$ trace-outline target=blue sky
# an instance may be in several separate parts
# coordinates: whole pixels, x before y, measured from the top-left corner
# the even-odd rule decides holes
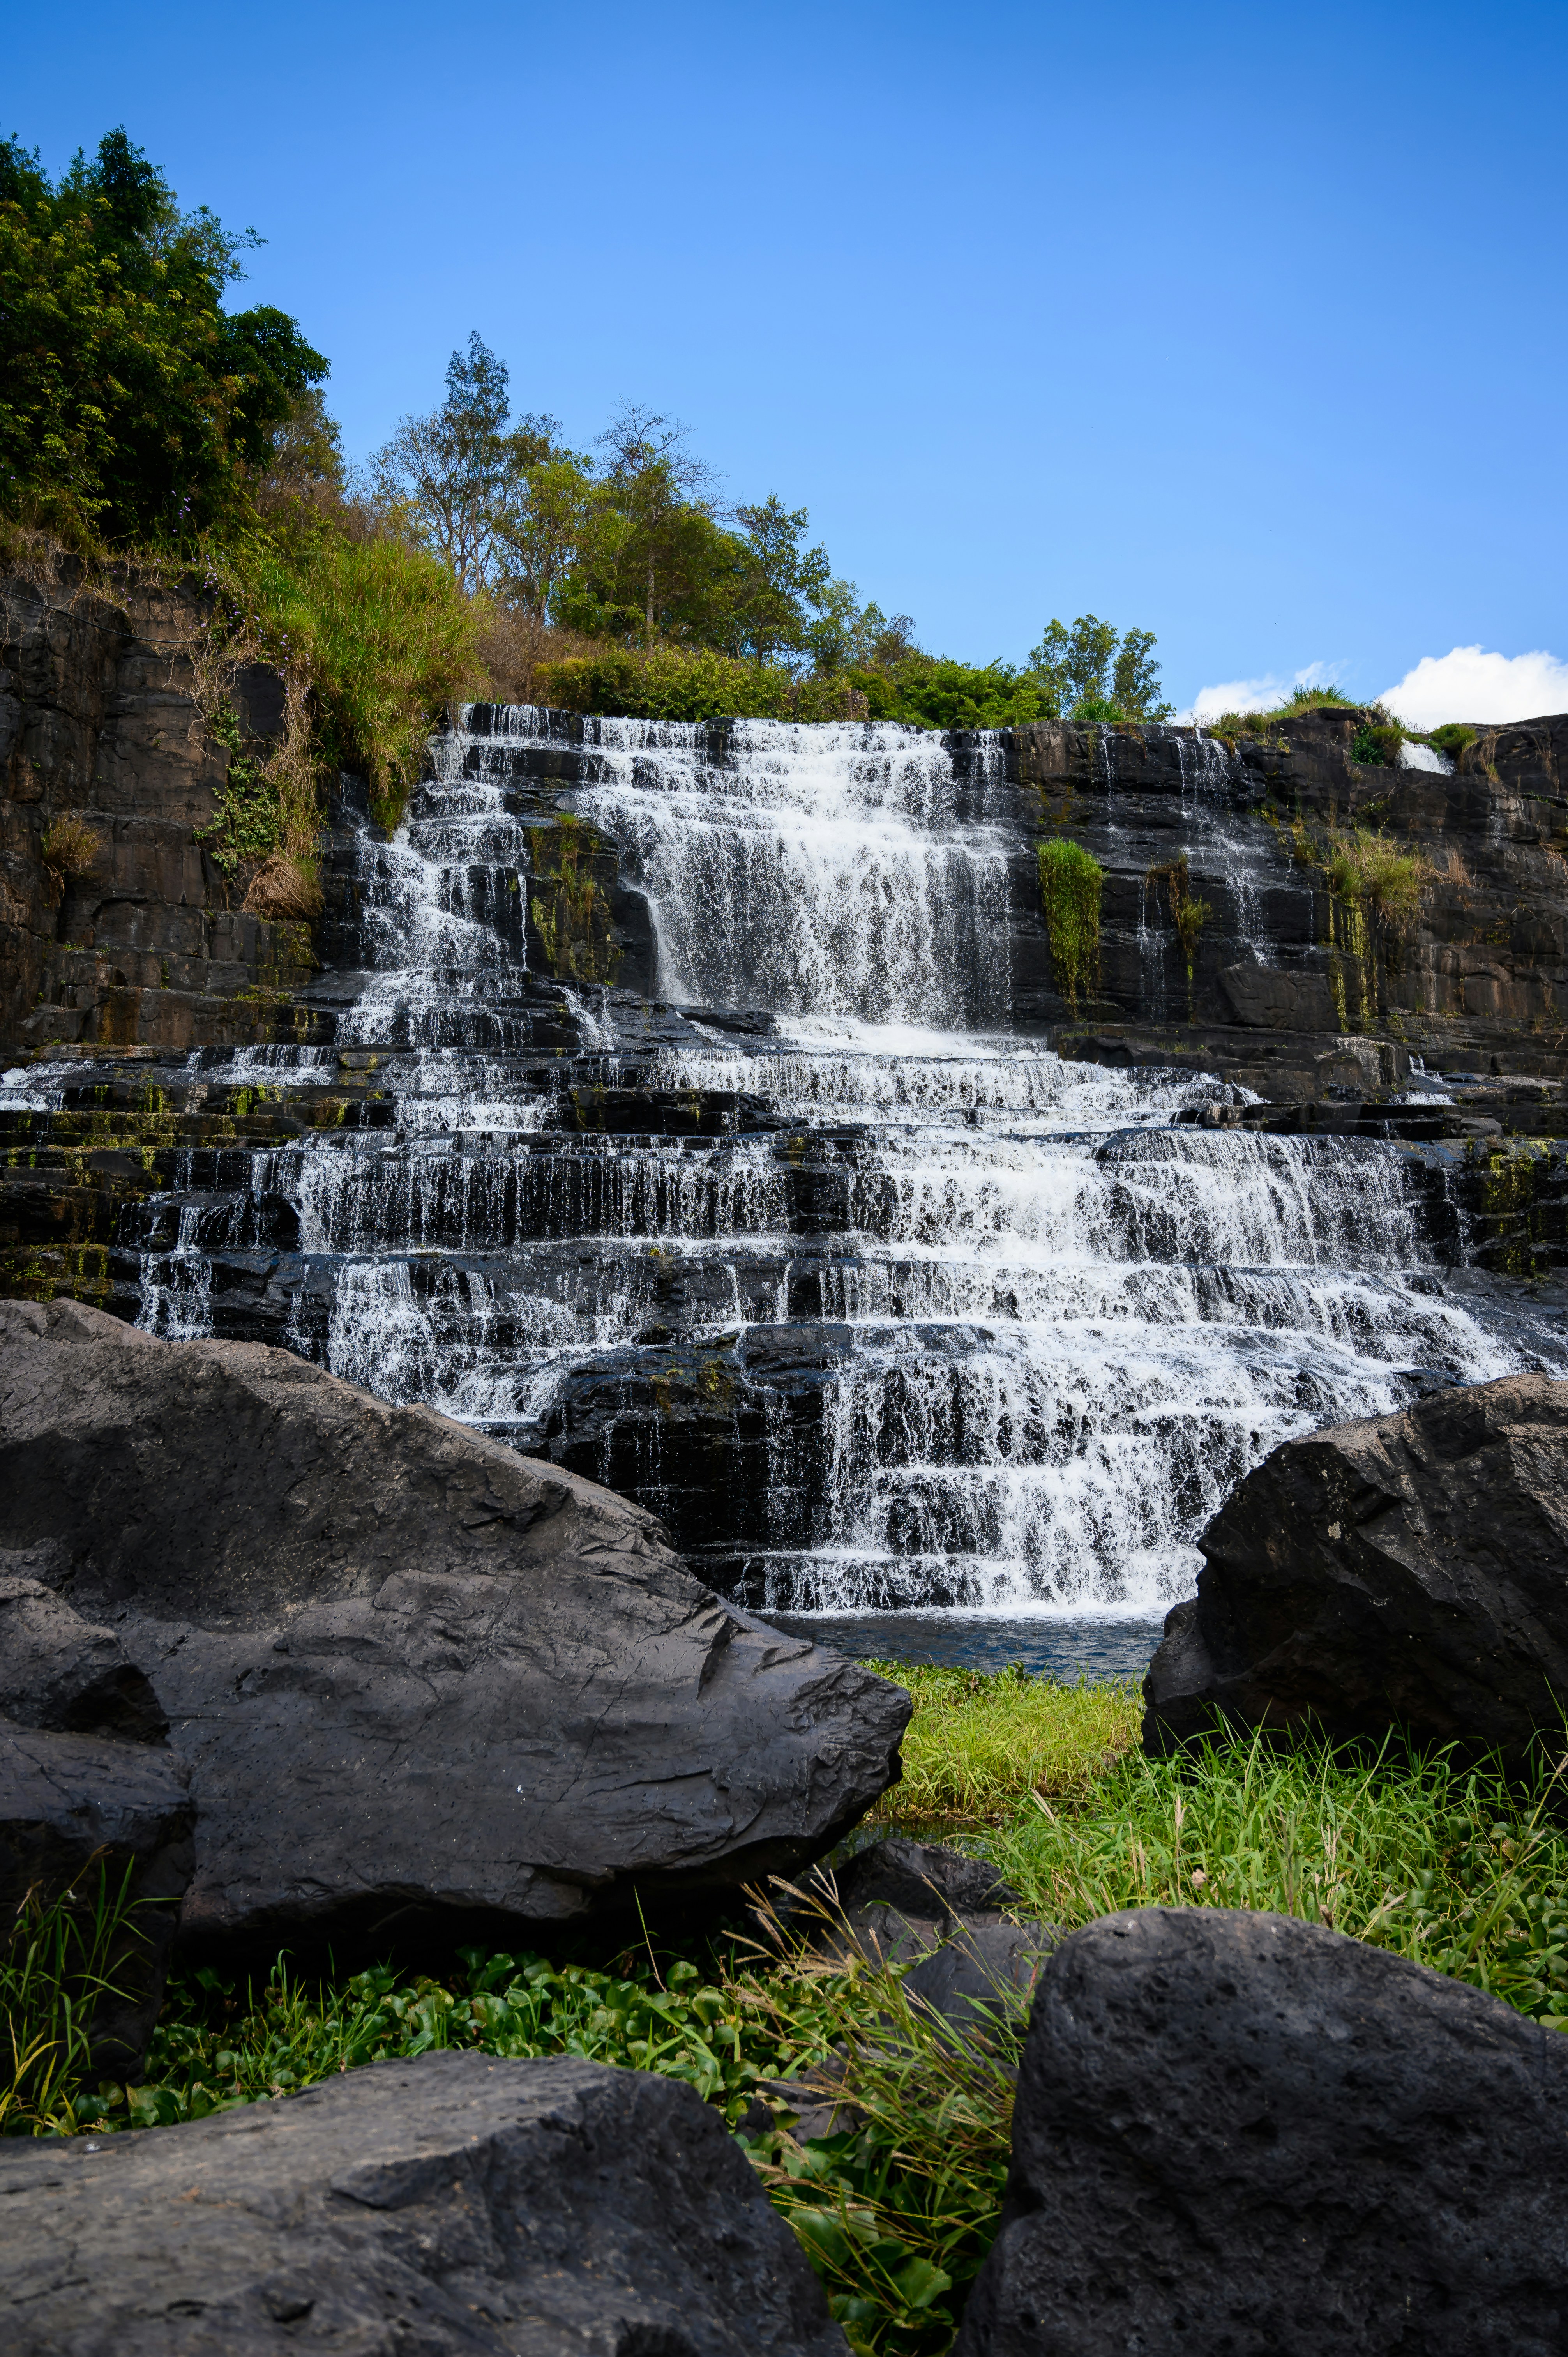
[[[809,509],[837,567],[937,649],[972,660],[1023,657],[1047,619],[1087,610],[1157,631],[1168,690],[1184,706],[1206,685],[1289,681],[1316,664],[1369,695],[1455,647],[1568,659],[1563,400],[1568,317],[1563,156],[1568,14],[1563,5],[1161,6],[715,6],[274,5],[261,13],[172,6],[26,8],[6,9],[4,123],[55,168],[122,121],[190,203],[266,236],[242,298],[284,305],[334,361],[328,398],[357,456],[438,395],[446,355],[475,326],[509,362],[520,405],[551,409],[585,443],[623,393],[681,415],[736,499],[777,491]]]

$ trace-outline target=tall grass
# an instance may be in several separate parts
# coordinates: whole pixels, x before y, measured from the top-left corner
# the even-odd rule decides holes
[[[1012,1812],[1020,1798],[1036,1789],[1051,1797],[1078,1796],[1138,1737],[1139,1702],[1132,1684],[1079,1682],[1070,1685],[1031,1675],[1020,1667],[988,1674],[955,1668],[877,1663],[867,1664],[907,1688],[915,1708],[904,1738],[902,1780],[885,1793],[874,1815],[878,1824],[897,1819],[932,1827],[983,1822]]]
[[[123,1996],[115,1975],[136,1934],[130,1892],[134,1862],[115,1878],[99,1856],[79,1878],[80,1888],[66,1889],[48,1900],[37,1886],[25,1893],[0,1955],[0,2015],[5,2040],[0,2053],[0,2135],[74,2133],[91,2077],[93,2018],[100,2001]]]
[[[1325,1924],[1486,1989],[1530,2015],[1568,2028],[1568,1836],[1561,1812],[1568,1758],[1545,1763],[1523,1784],[1436,1756],[1360,1758],[1320,1743],[1277,1754],[1260,1738],[1209,1743],[1189,1756],[1156,1760],[1124,1752],[1081,1805],[1058,1807],[1031,1793],[985,1849],[1036,1911],[1070,1930],[1113,1910],[1147,1905],[1254,1908]]]
[[[314,847],[321,771],[345,768],[365,776],[381,822],[395,825],[409,790],[422,772],[428,736],[445,704],[479,683],[477,639],[482,619],[436,559],[390,536],[354,540],[326,530],[285,543],[258,536],[215,560],[219,581],[230,597],[229,655],[258,656],[279,666],[306,729],[288,728],[274,768],[282,816],[279,839],[290,857]]]

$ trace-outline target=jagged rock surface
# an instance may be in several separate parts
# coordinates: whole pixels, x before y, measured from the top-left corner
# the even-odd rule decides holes
[[[1397,2351],[1423,2357],[1549,2357],[1568,2334],[1568,2147],[1560,2125],[1568,2093],[1568,2044],[1479,1991],[1320,1927],[1265,1914],[1150,1908],[1104,1917],[1062,1943],[1038,1983],[1015,2112],[1012,2161],[999,2235],[971,2298],[955,2357],[1114,2357],[1188,2348],[1210,2357]]]
[[[1436,1393],[1398,1415],[1346,1424],[1282,1446],[1240,1484],[1199,1542],[1206,1561],[1196,1598],[1175,1608],[1145,1682],[1145,1747],[1157,1749],[1209,1729],[1218,1711],[1236,1724],[1283,1730],[1316,1726],[1336,1737],[1379,1736],[1396,1726],[1422,1741],[1525,1755],[1538,1732],[1561,1728],[1560,1697],[1568,1694],[1568,1384],[1536,1374]]]
[[[156,1684],[202,1812],[199,1870],[185,1912],[188,1932],[205,1938],[414,1924],[430,1911],[474,1910],[516,1926],[629,1904],[632,1891],[712,1889],[800,1867],[840,1837],[895,1775],[908,1697],[883,1680],[725,1607],[684,1569],[646,1512],[422,1408],[392,1408],[281,1351],[256,1345],[159,1342],[77,1304],[0,1306],[0,1543],[57,1551],[44,1576],[106,1622]]]
[[[327,2345],[376,2357],[418,2349],[424,2357],[842,2357],[845,2345],[805,2256],[719,2117],[683,2083],[568,2059],[521,2062],[446,2052],[370,2066],[291,2097],[172,2128],[0,2153],[7,2233],[0,2249],[0,2312],[12,2357],[192,2357],[221,2350],[229,2357]]]

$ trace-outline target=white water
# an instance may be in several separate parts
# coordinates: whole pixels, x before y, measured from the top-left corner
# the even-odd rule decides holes
[[[1516,1362],[1441,1286],[1395,1147],[1172,1125],[1176,1113],[1245,1093],[1191,1075],[1066,1063],[1007,1034],[1005,855],[994,747],[961,779],[939,738],[898,728],[745,724],[715,760],[705,730],[670,724],[589,723],[589,775],[573,802],[618,844],[654,909],[663,1001],[778,1011],[777,1036],[740,1045],[708,1020],[682,1046],[598,1055],[600,1082],[760,1099],[786,1125],[768,1128],[739,1104],[716,1136],[586,1135],[559,1125],[576,1067],[520,1063],[527,825],[508,813],[508,780],[544,724],[520,707],[488,738],[459,734],[392,845],[362,844],[369,988],[339,1032],[344,1045],[387,1052],[392,1129],[335,1132],[252,1157],[244,1195],[180,1218],[180,1247],[146,1273],[146,1319],[166,1331],[197,1331],[211,1307],[204,1251],[252,1243],[270,1200],[296,1208],[300,1250],[332,1279],[324,1342],[312,1341],[300,1294],[294,1339],[351,1380],[531,1440],[575,1369],[665,1319],[671,1268],[687,1292],[679,1339],[719,1339],[769,1398],[775,1480],[741,1553],[775,1603],[826,1609],[915,1604],[1151,1613],[1191,1588],[1197,1535],[1238,1478],[1285,1436],[1402,1403],[1414,1368],[1479,1381]],[[783,1328],[824,1366],[822,1459],[805,1484],[783,1394],[768,1392]],[[1208,756],[1198,756],[1190,794],[1195,854],[1228,885],[1245,939],[1251,882],[1230,856]],[[603,996],[577,996],[585,1046],[607,1051],[617,1036]]]

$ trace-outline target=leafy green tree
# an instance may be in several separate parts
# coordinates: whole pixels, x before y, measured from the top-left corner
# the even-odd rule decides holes
[[[1090,614],[1079,616],[1069,630],[1054,618],[1029,655],[1026,670],[1049,700],[1055,714],[1080,720],[1118,719],[1146,721],[1163,718],[1172,707],[1159,701],[1159,667],[1152,656],[1156,640],[1153,632],[1133,629],[1121,638],[1115,626]]]
[[[745,533],[745,552],[734,619],[733,651],[767,663],[779,657],[800,658],[809,651],[809,613],[820,604],[832,578],[827,551],[821,544],[808,551],[803,544],[810,520],[807,509],[786,510],[775,492],[761,503],[736,507],[736,519]]]
[[[607,487],[624,526],[616,549],[618,586],[624,592],[635,578],[642,593],[645,644],[655,643],[659,601],[689,591],[712,547],[695,520],[713,522],[712,469],[684,449],[689,428],[625,400],[598,441],[608,453]]]
[[[1174,707],[1161,694],[1160,667],[1152,655],[1156,641],[1154,632],[1133,629],[1126,632],[1116,655],[1112,685],[1112,699],[1125,718],[1141,723],[1160,721],[1167,717]]]
[[[206,207],[184,215],[168,183],[120,128],[103,137],[91,163],[81,152],[57,185],[15,138],[0,145],[0,507],[68,534],[178,544],[249,509],[248,479],[265,471],[275,429],[328,373],[328,361],[306,343],[295,320],[272,306],[231,315],[222,309],[225,288],[243,274],[239,254],[260,242],[252,232],[231,235]]]
[[[553,417],[528,415],[510,421],[508,369],[475,331],[471,332],[467,351],[454,350],[446,373],[446,396],[439,409],[424,417],[407,416],[371,463],[374,499],[390,522],[439,556],[463,588],[471,593],[489,588],[503,567],[505,527],[528,469],[556,454],[560,428]]]
[[[604,487],[595,480],[592,458],[558,447],[519,471],[496,531],[499,594],[537,623],[544,622],[564,595],[575,567],[592,563],[596,545],[605,536],[607,509]]]

